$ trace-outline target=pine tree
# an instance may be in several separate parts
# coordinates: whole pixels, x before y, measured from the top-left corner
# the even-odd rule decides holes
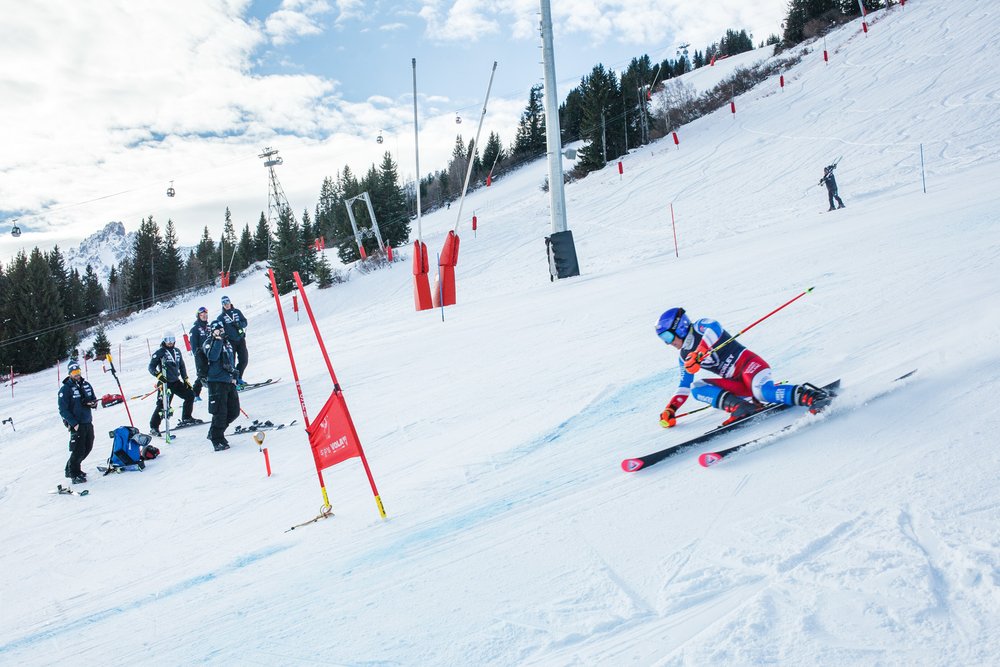
[[[225,208],[223,233],[220,242],[219,246],[220,258],[220,270],[229,271],[234,260],[237,247],[237,239],[229,206]]]
[[[65,291],[61,294],[62,302],[62,308],[66,322],[71,322],[85,315],[85,299],[83,282],[78,271],[74,268],[69,273]]]
[[[90,316],[97,315],[104,310],[105,306],[106,297],[97,275],[91,265],[87,263],[83,279],[84,295],[84,314]]]
[[[110,353],[111,349],[110,341],[107,337],[105,327],[103,324],[99,324],[96,330],[96,333],[93,345],[93,352],[96,359],[104,359]]]
[[[18,341],[7,346],[6,360],[20,373],[34,372],[50,366],[65,356],[70,340],[69,332],[63,323],[64,316],[48,260],[36,246],[28,258],[21,251],[8,269],[5,299],[7,321],[5,330],[21,337]]]
[[[299,226],[296,222],[290,210],[286,207],[281,212],[278,218],[274,240],[271,251],[270,266],[274,271],[276,283],[280,294],[285,294],[292,290],[295,286],[292,273],[300,268],[301,264],[302,248]]]
[[[243,228],[236,250],[235,258],[233,264],[233,271],[238,273],[243,271],[255,262],[255,252],[254,241],[248,223]]]
[[[506,156],[499,135],[491,131],[483,152],[483,161],[484,170],[488,176],[492,171],[492,177],[495,178],[500,167],[505,160]]]
[[[316,261],[315,237],[310,217],[307,208],[303,213],[302,223],[300,229],[301,249],[300,262],[298,270],[304,285],[311,282],[315,279]]]
[[[189,274],[195,281],[191,285],[204,285],[214,280],[220,261],[215,244],[206,225],[194,253],[197,263],[193,264],[189,263],[189,269],[196,270],[197,274]]]
[[[377,199],[373,199],[373,204],[379,224],[381,234],[385,243],[390,246],[397,247],[408,242],[410,235],[410,223],[405,191],[399,186],[398,168],[390,153],[386,150],[378,171],[376,190],[378,194]]]
[[[457,135],[451,156],[448,166],[448,194],[449,200],[453,201],[460,196],[468,163],[468,153],[464,142],[461,135]]]
[[[151,215],[141,223],[133,245],[131,256],[126,262],[128,266],[126,297],[130,305],[142,309],[155,303],[156,295],[162,293],[162,289],[157,283],[157,267],[162,264],[162,241],[158,226]]]
[[[515,138],[513,149],[514,157],[520,160],[533,158],[545,153],[546,148],[544,111],[542,105],[542,84],[536,84],[530,88],[528,103],[521,117]]]
[[[120,310],[124,307],[124,299],[125,297],[124,284],[121,278],[119,267],[112,266],[109,274],[107,294],[108,307],[111,312],[116,312]]]
[[[616,75],[598,64],[584,80],[583,89],[584,105],[583,136],[589,143],[580,151],[580,167],[588,171],[602,168],[606,163],[622,154],[624,129],[621,97]]]
[[[266,217],[262,211],[254,235],[254,261],[263,261],[268,259],[272,243],[272,235]]]
[[[181,259],[175,227],[171,219],[168,219],[165,229],[163,242],[160,254],[160,261],[156,268],[157,291],[163,295],[169,294],[182,287],[183,260]]]
[[[318,288],[323,289],[330,287],[333,283],[333,273],[329,261],[326,256],[325,252],[319,252],[316,264],[316,281]]]

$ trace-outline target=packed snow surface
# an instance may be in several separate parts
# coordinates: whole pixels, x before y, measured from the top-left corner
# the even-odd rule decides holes
[[[335,516],[286,531],[316,516],[323,501],[273,300],[258,272],[224,291],[249,318],[250,380],[281,377],[280,383],[241,395],[248,418],[300,424],[266,435],[273,476],[249,436],[230,437],[232,450],[214,453],[202,427],[182,431],[144,471],[101,478],[95,469],[110,453],[109,429],[129,422],[123,405],[97,410],[87,498],[47,494],[63,479],[67,435],[56,414],[57,368],[0,387],[0,415],[15,422],[0,428],[0,513],[3,523],[0,664],[296,665],[989,665],[1000,657],[1000,375],[1000,70],[994,68],[1000,17],[991,2],[916,2],[871,15],[867,37],[856,21],[827,36],[828,65],[814,42],[780,89],[776,77],[738,99],[735,118],[727,107],[681,129],[679,149],[666,139],[626,156],[621,178],[615,164],[567,186],[568,214],[582,268],[581,277],[550,283],[542,238],[550,232],[543,160],[470,195],[461,224],[457,306],[415,313],[409,261],[322,291],[306,288],[388,515],[381,519],[361,462],[355,458],[323,472]],[[619,463],[701,433],[724,419],[716,410],[703,411],[664,431],[657,418],[678,382],[677,355],[652,332],[660,312],[677,304],[737,331],[813,285],[815,290],[740,337],[772,365],[776,379],[822,383],[841,377],[844,390],[828,412],[811,419],[797,410],[631,475]],[[108,330],[128,397],[152,388],[145,364],[164,331],[186,331],[202,303],[215,313],[223,290],[150,311]],[[333,387],[307,317],[283,301],[310,418],[317,413]],[[697,454],[768,433],[796,420],[806,420],[782,436],[708,470],[696,465]],[[423,235],[434,255],[458,215],[454,208],[423,217]],[[828,213],[821,168],[843,155],[836,172],[846,209]],[[98,394],[118,392],[112,376],[92,361],[86,371]],[[151,401],[131,400],[132,417],[145,430]]]

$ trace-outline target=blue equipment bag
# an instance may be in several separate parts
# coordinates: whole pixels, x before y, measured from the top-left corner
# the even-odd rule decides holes
[[[158,449],[150,445],[151,439],[149,435],[141,433],[136,428],[129,426],[121,426],[110,432],[109,436],[113,439],[113,451],[108,461],[109,467],[126,468],[131,469],[136,466],[141,471],[145,466],[145,459],[154,458],[159,453]]]

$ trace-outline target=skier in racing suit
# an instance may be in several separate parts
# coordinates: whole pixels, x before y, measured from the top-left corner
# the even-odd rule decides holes
[[[669,428],[676,424],[676,412],[690,395],[700,401],[731,414],[723,424],[727,424],[752,414],[764,407],[764,402],[803,406],[816,410],[829,401],[829,395],[823,389],[807,383],[797,385],[773,383],[770,364],[736,340],[715,319],[703,318],[692,323],[682,308],[672,308],[662,315],[656,328],[657,334],[664,342],[679,350],[681,377],[678,389],[660,416],[662,427]],[[695,374],[702,369],[713,372],[721,377],[694,381]]]

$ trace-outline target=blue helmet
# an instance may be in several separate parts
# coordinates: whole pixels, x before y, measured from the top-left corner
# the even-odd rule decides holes
[[[678,307],[667,310],[660,317],[656,329],[656,334],[669,344],[676,337],[683,340],[688,334],[690,327],[690,321],[683,308]],[[665,334],[671,334],[666,337]]]

